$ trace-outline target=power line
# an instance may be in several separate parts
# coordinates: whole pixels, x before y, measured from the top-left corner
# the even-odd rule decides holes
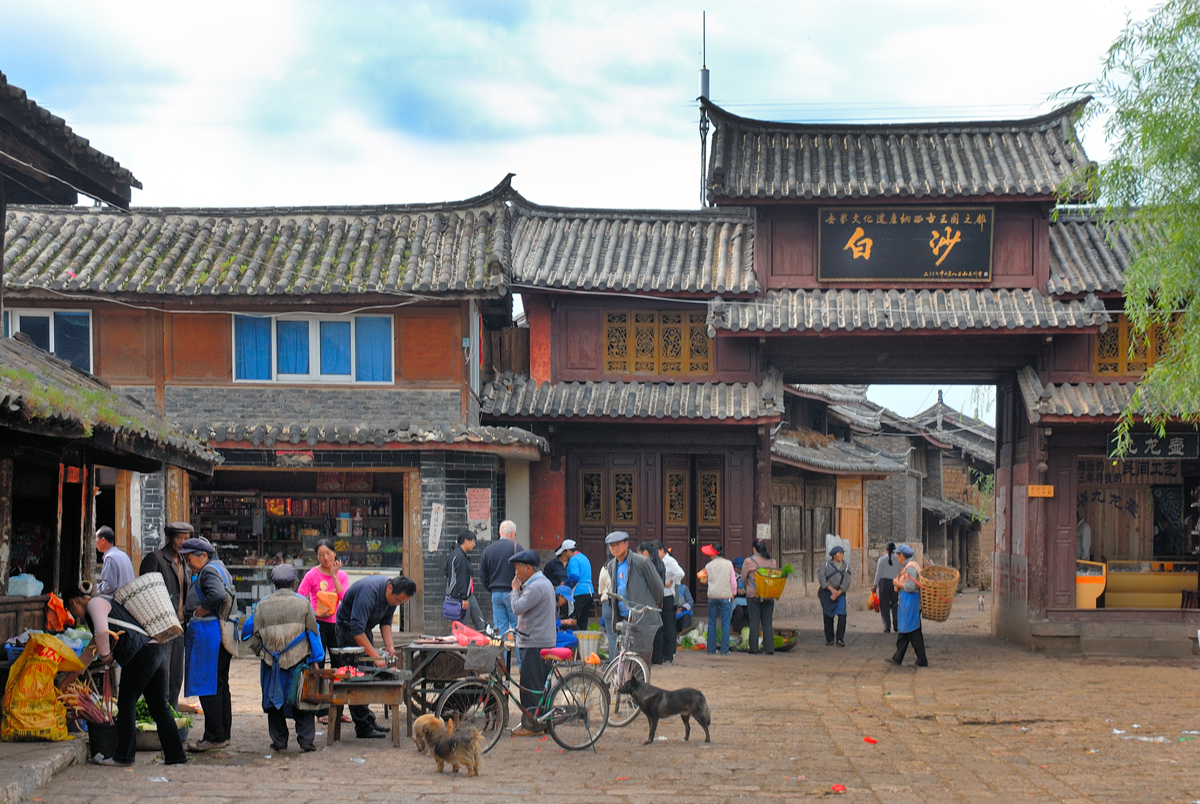
[[[51,179],[57,181],[74,190],[78,193],[128,214],[131,213],[129,209],[113,203],[105,199],[103,199],[88,191],[82,189],[51,173],[45,171],[5,151],[0,150],[0,156],[3,156],[20,165],[34,171]]]

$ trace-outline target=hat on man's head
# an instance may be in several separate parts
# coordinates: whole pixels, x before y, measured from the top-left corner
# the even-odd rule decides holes
[[[206,538],[200,537],[188,538],[183,542],[179,550],[180,555],[184,555],[196,553],[205,553],[212,557],[216,555],[216,549]]]
[[[514,554],[509,560],[510,563],[515,564],[519,563],[528,565],[536,568],[540,565],[541,559],[535,551],[531,550],[523,550]]]
[[[622,531],[613,531],[606,536],[605,541],[606,546],[622,542],[625,542],[629,540],[629,533]]]
[[[565,539],[555,552],[556,556],[560,555],[567,550],[576,550],[577,546],[575,541],[571,539]]]
[[[101,526],[96,532],[96,538],[103,538],[111,543],[115,543],[115,535],[113,529],[107,526]]]
[[[175,521],[167,524],[164,528],[164,533],[185,533],[190,534],[194,533],[194,528],[190,523],[181,521]]]
[[[906,544],[900,544],[895,551],[906,557],[910,557],[910,558],[914,556],[914,552],[912,548]]]
[[[834,556],[838,553],[845,553],[845,548],[839,544],[835,544],[829,549],[828,553],[830,557]]]
[[[296,567],[289,563],[284,563],[276,566],[271,570],[270,577],[273,584],[287,584],[294,583],[297,577]]]

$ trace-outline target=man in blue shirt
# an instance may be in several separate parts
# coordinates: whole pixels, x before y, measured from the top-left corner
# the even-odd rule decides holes
[[[568,559],[566,564],[567,576],[565,585],[571,588],[573,596],[573,616],[576,621],[575,630],[586,631],[593,606],[593,596],[592,573],[590,561],[583,553],[578,550],[575,540],[568,539],[563,541],[555,555],[565,555]]]
[[[661,616],[658,610],[662,606],[663,582],[653,564],[646,557],[629,550],[629,534],[622,531],[615,531],[606,536],[605,542],[613,556],[606,565],[610,577],[614,579],[615,593],[636,605],[646,605],[656,609],[643,611],[631,626],[636,631],[656,631],[661,625]],[[625,603],[618,603],[620,617],[613,619],[629,618],[629,610]]]
[[[391,624],[397,607],[416,594],[416,584],[404,575],[389,579],[383,576],[371,576],[353,583],[346,592],[337,612],[337,636],[340,647],[363,647],[367,656],[377,659],[376,664],[383,667],[386,663],[372,643],[372,629],[379,626],[385,654],[395,656]],[[360,738],[381,738],[388,730],[378,726],[368,705],[351,705],[350,713],[355,725],[356,736]],[[336,667],[354,664],[354,659],[332,652],[332,664]]]

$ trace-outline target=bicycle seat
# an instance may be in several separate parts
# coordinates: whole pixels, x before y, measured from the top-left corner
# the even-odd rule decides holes
[[[560,647],[542,649],[540,652],[541,658],[559,661],[566,661],[571,660],[573,656],[572,648]]]

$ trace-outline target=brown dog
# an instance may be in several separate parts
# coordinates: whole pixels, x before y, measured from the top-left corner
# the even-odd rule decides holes
[[[474,727],[466,727],[455,733],[447,734],[436,741],[433,745],[433,753],[436,759],[438,773],[443,772],[444,764],[448,762],[452,765],[452,772],[457,773],[460,766],[467,768],[467,776],[478,776],[484,742],[484,736]]]
[[[432,755],[432,747],[440,738],[449,735],[444,720],[431,713],[419,716],[413,723],[413,737],[417,750],[421,753],[426,753]]]

